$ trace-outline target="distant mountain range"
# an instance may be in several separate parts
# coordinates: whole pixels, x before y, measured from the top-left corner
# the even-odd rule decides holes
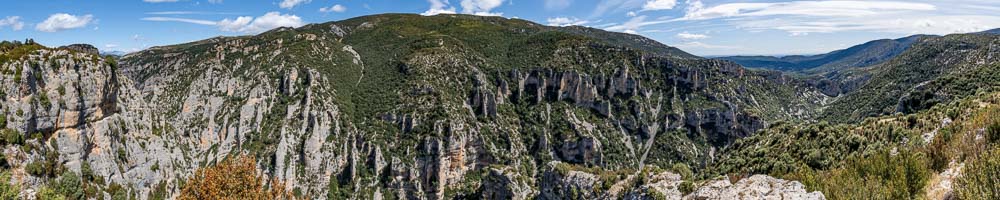
[[[813,73],[835,71],[852,68],[867,66],[883,62],[890,59],[906,50],[915,42],[921,39],[929,37],[937,37],[929,35],[915,35],[896,39],[884,39],[871,41],[845,49],[833,51],[825,54],[802,56],[804,55],[793,55],[777,57],[775,56],[737,56],[717,57],[720,59],[733,61],[750,68],[760,68],[794,72]]]

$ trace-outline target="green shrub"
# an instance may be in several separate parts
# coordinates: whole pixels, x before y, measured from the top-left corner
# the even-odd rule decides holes
[[[45,152],[45,156],[43,160],[38,160],[34,162],[30,163],[25,167],[25,171],[29,174],[38,177],[54,177],[64,171],[63,167],[60,162],[58,162],[59,153],[54,151],[49,151]]]
[[[915,199],[923,195],[923,189],[929,179],[930,171],[928,167],[927,158],[921,152],[902,151],[894,156],[887,152],[878,153],[872,156],[855,158],[849,161],[844,169],[836,169],[824,174],[814,180],[820,190],[830,199]]]
[[[1000,148],[993,148],[993,149],[975,158],[965,166],[961,174],[955,182],[955,192],[959,199],[1000,199]]]
[[[127,154],[123,146],[122,148],[118,148],[117,153],[117,157],[119,160],[120,161],[127,161]]]
[[[677,173],[682,176],[683,179],[689,180],[693,178],[694,174],[692,170],[691,170],[689,166],[683,163],[677,163],[671,166],[671,171]]]
[[[38,93],[39,97],[39,102],[43,107],[48,108],[51,106],[51,102],[49,98],[45,92],[40,92]]]
[[[63,200],[67,199],[65,196],[59,193],[55,190],[47,186],[42,186],[36,194],[36,199],[47,200]]]
[[[650,198],[650,199],[657,200],[667,200],[667,196],[661,193],[657,190],[652,188],[648,188],[650,189],[647,189],[647,192]]]
[[[11,200],[17,200],[21,199],[19,193],[21,190],[19,185],[14,185],[10,184],[11,175],[8,171],[0,172],[0,199]]]
[[[997,143],[1000,139],[1000,121],[996,122],[994,122],[988,126],[987,126],[985,131],[987,140],[991,143]]]
[[[0,129],[0,144],[8,144],[23,145],[25,140],[24,139],[23,134],[22,134],[17,131],[12,129],[8,129],[4,128],[5,129]]]
[[[57,92],[58,92],[60,96],[64,96],[66,91],[65,87],[62,84],[57,87]]]
[[[61,177],[56,181],[54,187],[55,191],[68,199],[85,199],[84,193],[84,189],[80,176],[73,172],[68,171],[63,173]]]
[[[157,161],[158,162],[154,163],[155,164],[151,166],[150,170],[154,172],[158,171],[158,170],[160,166],[159,167],[159,162]]]
[[[679,191],[683,194],[681,195],[686,195],[692,193],[694,190],[695,189],[693,183],[690,181],[684,180],[686,181],[682,181],[678,187]]]

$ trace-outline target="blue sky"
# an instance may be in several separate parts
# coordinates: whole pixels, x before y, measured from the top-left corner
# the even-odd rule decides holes
[[[821,0],[807,1],[785,0],[754,1],[738,0],[246,0],[121,0],[95,1],[73,0],[47,0],[43,1],[8,1],[0,11],[0,40],[19,40],[33,38],[44,45],[55,46],[76,43],[90,43],[105,51],[135,51],[154,46],[189,42],[222,35],[226,36],[255,34],[276,27],[326,22],[379,13],[413,13],[429,15],[447,13],[490,15],[525,19],[548,25],[581,25],[613,31],[639,34],[698,55],[777,55],[822,53],[877,39],[902,37],[914,34],[948,34],[980,31],[1000,27],[1000,0],[960,0],[938,1],[919,0],[879,1],[835,1]]]

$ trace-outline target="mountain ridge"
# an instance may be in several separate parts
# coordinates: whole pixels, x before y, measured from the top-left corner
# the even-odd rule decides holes
[[[884,39],[874,40],[857,45],[844,49],[832,51],[827,53],[807,56],[801,55],[790,55],[778,57],[770,56],[738,56],[718,57],[717,59],[731,60],[751,68],[760,68],[815,74],[834,71],[839,71],[854,68],[868,66],[883,62],[901,53],[910,47],[911,44],[923,38],[936,37],[932,35],[912,35],[910,36],[894,39]]]
[[[644,37],[580,27],[550,27],[523,20],[465,15],[382,14],[273,30],[250,36],[218,37],[181,44],[154,47],[117,57],[93,54],[71,48],[49,48],[35,44],[1,45],[0,80],[0,118],[6,168],[26,190],[17,192],[28,197],[76,175],[81,191],[77,197],[135,196],[139,199],[177,198],[194,172],[240,156],[254,157],[253,173],[259,172],[267,184],[283,183],[297,197],[316,199],[452,199],[471,198],[694,199],[753,197],[848,198],[845,191],[863,191],[849,181],[826,185],[815,177],[844,177],[835,170],[855,170],[869,167],[913,174],[829,180],[872,180],[880,193],[898,193],[890,197],[913,198],[924,187],[916,180],[901,185],[921,187],[900,189],[896,177],[929,177],[925,164],[932,153],[937,171],[943,160],[962,158],[923,150],[932,141],[946,136],[921,135],[951,123],[968,124],[969,130],[978,129],[990,115],[959,118],[960,113],[987,112],[996,96],[996,35],[961,34],[887,42],[893,47],[912,41],[904,51],[886,59],[861,68],[848,61],[850,69],[811,76],[768,70],[750,70],[732,61],[701,58]],[[871,157],[874,162],[897,159],[911,163],[902,169],[855,161],[892,148],[908,153],[901,157]],[[962,138],[973,138],[975,131],[955,131]]]

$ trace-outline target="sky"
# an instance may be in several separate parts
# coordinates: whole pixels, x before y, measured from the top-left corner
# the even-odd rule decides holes
[[[155,46],[183,43],[219,36],[251,35],[279,27],[297,27],[307,24],[341,20],[359,16],[384,13],[413,13],[425,15],[447,14],[451,13],[498,16],[523,19],[554,26],[585,26],[607,30],[641,35],[700,56],[741,55],[790,55],[823,53],[878,39],[903,37],[915,34],[944,34],[976,32],[1000,27],[1000,0],[900,0],[896,1],[764,0],[753,1],[741,0],[242,0],[61,0],[27,1],[5,1],[0,11],[0,40],[22,40],[29,38],[48,46],[82,43],[92,44],[103,51],[133,52]]]

